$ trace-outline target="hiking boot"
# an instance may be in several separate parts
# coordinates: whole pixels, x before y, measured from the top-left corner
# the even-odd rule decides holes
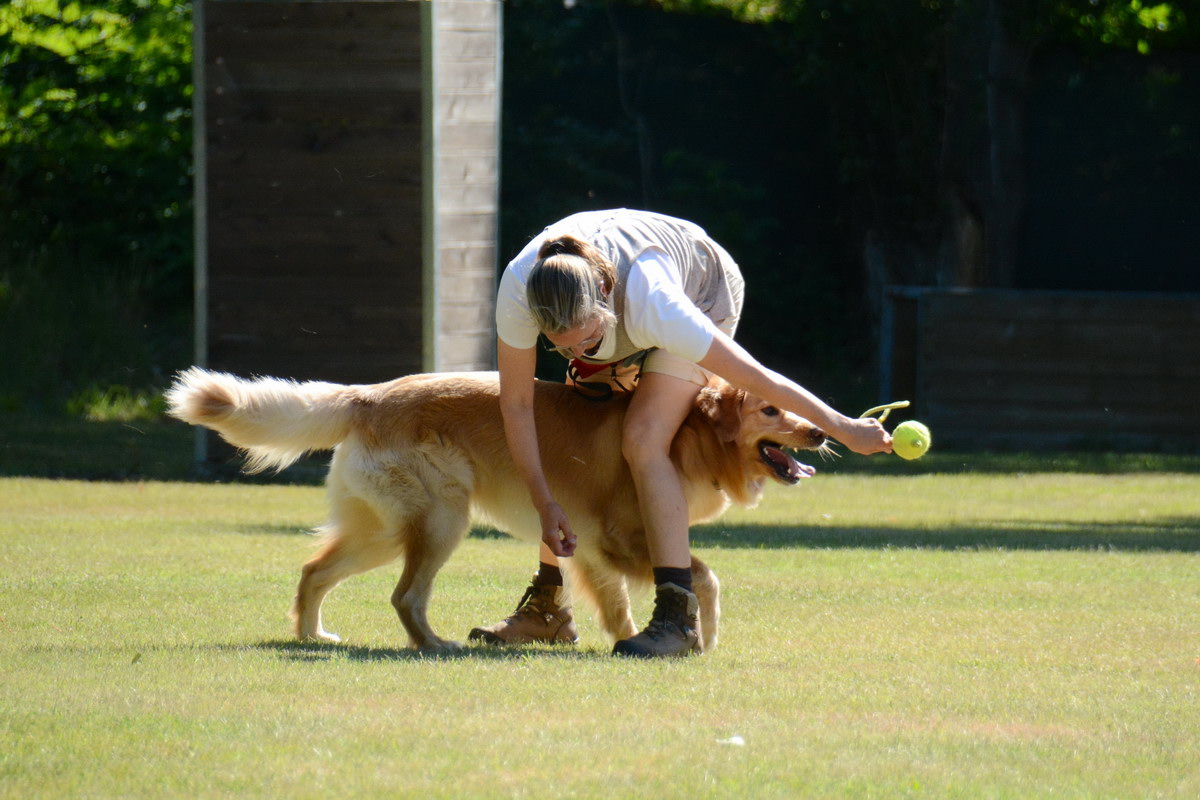
[[[495,645],[536,642],[574,644],[578,642],[577,632],[570,605],[564,605],[566,594],[563,586],[534,584],[527,588],[515,612],[503,621],[487,627],[478,627],[471,630],[468,639]]]
[[[698,600],[695,594],[673,583],[664,583],[657,586],[654,612],[651,621],[645,629],[631,638],[619,641],[614,645],[613,654],[645,658],[699,654],[703,651],[699,635]]]

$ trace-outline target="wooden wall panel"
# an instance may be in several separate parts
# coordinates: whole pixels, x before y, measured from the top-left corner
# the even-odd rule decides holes
[[[202,169],[201,215],[202,359],[215,368],[244,373],[351,382],[374,382],[425,369],[480,369],[494,364],[493,305],[496,279],[499,146],[500,3],[489,0],[203,0],[197,11],[197,80],[201,126],[197,141]]]
[[[267,2],[260,0],[207,0],[204,10],[205,157],[207,177],[208,363],[215,368],[244,373],[351,382],[376,382],[422,369],[423,99],[421,2]]]
[[[374,382],[429,369],[482,369],[494,365],[493,308],[497,260],[500,10],[498,0],[199,0],[195,3],[197,335],[197,361],[229,372],[348,382]],[[229,455],[212,437],[199,437],[197,455],[201,460]]]
[[[914,415],[929,423],[937,440],[960,446],[998,446],[1034,449],[1078,446],[1167,449],[1200,447],[1200,420],[1194,399],[1200,396],[1200,298],[1186,295],[944,290],[894,290],[891,343],[882,349],[900,363],[903,353],[915,353]],[[905,308],[915,308],[915,325],[901,326]],[[902,392],[907,388],[897,381],[883,391]],[[902,364],[891,369],[894,376],[905,374]]]

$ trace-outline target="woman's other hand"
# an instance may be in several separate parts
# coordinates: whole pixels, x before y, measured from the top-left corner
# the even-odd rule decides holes
[[[569,557],[573,555],[576,547],[576,538],[573,532],[568,518],[565,512],[557,502],[551,501],[538,509],[542,527],[542,542],[558,557]]]

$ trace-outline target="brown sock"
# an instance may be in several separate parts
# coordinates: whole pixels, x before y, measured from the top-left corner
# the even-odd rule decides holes
[[[539,562],[539,569],[533,580],[534,586],[563,586],[563,577],[560,568],[556,565]]]

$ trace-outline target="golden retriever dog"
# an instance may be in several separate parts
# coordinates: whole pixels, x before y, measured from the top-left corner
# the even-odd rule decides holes
[[[319,551],[304,565],[292,611],[296,634],[301,640],[341,641],[322,626],[322,602],[343,579],[403,558],[405,567],[391,600],[414,647],[435,650],[460,647],[436,635],[426,617],[434,577],[468,532],[472,518],[535,544],[541,540],[540,521],[505,443],[497,373],[420,374],[380,384],[353,386],[263,378],[247,380],[194,367],[180,374],[167,395],[172,416],[211,428],[248,455],[247,470],[284,469],[308,451],[335,449],[326,482],[331,510]],[[600,626],[612,640],[635,635],[626,582],[651,583],[652,570],[634,483],[619,448],[628,396],[596,404],[563,383],[536,383],[535,414],[543,466],[549,485],[570,519],[578,541],[574,557],[565,559],[573,591],[593,603]],[[732,503],[756,505],[768,479],[792,485],[814,472],[785,450],[824,448],[826,435],[806,420],[775,408],[721,381],[704,388],[673,442],[671,455],[684,483],[691,524],[714,519]],[[691,570],[700,609],[702,647],[709,651],[717,644],[720,585],[710,568],[693,556]]]

